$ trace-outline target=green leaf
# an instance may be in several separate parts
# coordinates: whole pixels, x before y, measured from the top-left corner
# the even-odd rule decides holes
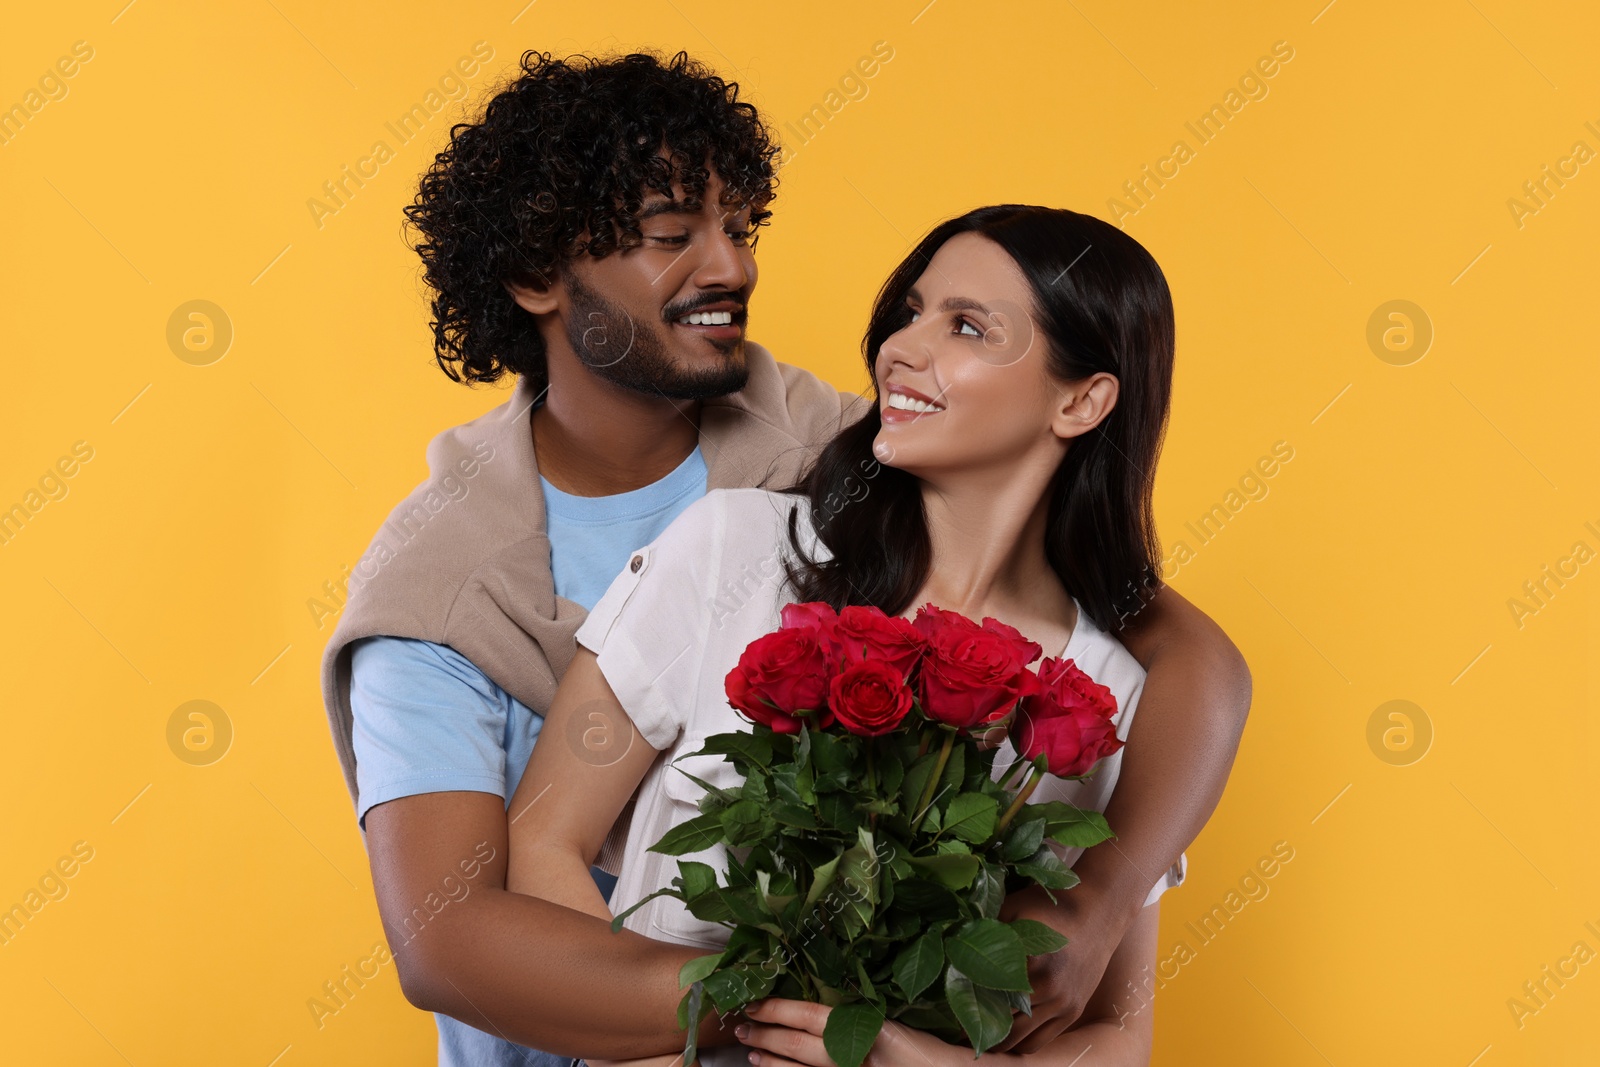
[[[771,876],[770,872],[764,870],[757,873],[757,877],[760,899],[768,911],[775,917],[781,916],[784,909],[790,903],[797,898],[797,894],[791,894],[773,893],[770,886]]]
[[[1005,897],[1004,878],[1004,868],[998,864],[984,863],[976,877],[969,895],[969,900],[977,917],[992,919],[997,918]]]
[[[970,854],[953,853],[919,857],[910,857],[909,862],[927,876],[951,889],[963,889],[970,885],[980,866],[979,858]]]
[[[691,902],[705,893],[718,888],[716,872],[707,864],[695,861],[679,860],[679,878],[685,902]]]
[[[902,809],[909,815],[915,815],[923,791],[935,765],[937,754],[935,750],[918,758],[905,772],[901,785]]]
[[[1030,956],[1047,954],[1062,948],[1068,943],[1068,939],[1053,928],[1042,922],[1030,919],[1017,919],[1008,924],[1017,935],[1025,953]]]
[[[704,980],[705,993],[715,1002],[717,1009],[723,1012],[734,1011],[763,996],[770,990],[777,974],[758,965],[739,965],[716,971]]]
[[[1019,821],[1013,824],[1000,851],[1001,859],[1012,862],[1024,860],[1034,854],[1042,843],[1048,820],[1041,818],[1030,818],[1025,821]]]
[[[1046,889],[1067,889],[1078,884],[1079,877],[1046,845],[1041,847],[1027,862],[1016,864],[1013,869],[1017,873],[1029,878]]]
[[[1033,806],[1045,814],[1047,821],[1046,836],[1068,847],[1080,847],[1087,848],[1114,837],[1102,813],[1095,811],[1087,811],[1059,801],[1053,801]]]
[[[809,810],[794,803],[779,801],[770,808],[772,817],[779,823],[788,826],[803,829],[814,830],[819,828],[819,824],[814,814]]]
[[[691,959],[682,966],[679,973],[680,988],[686,987],[692,983],[701,981],[722,963],[725,953],[718,953]]]
[[[731,846],[753,844],[769,836],[762,824],[767,815],[766,809],[758,802],[751,800],[742,800],[726,808],[719,816],[727,843]]]
[[[1012,1021],[1010,1004],[1004,994],[979,987],[953,964],[946,971],[945,990],[950,1006],[972,1045],[975,1058],[1004,1039],[1010,1032]]]
[[[913,1001],[937,978],[944,964],[942,941],[936,934],[923,934],[900,952],[893,962],[893,977],[908,1002]]]
[[[817,797],[817,806],[823,820],[831,828],[853,836],[862,822],[850,798],[844,794],[836,793],[826,793]]]
[[[1027,975],[1026,956],[1017,933],[1006,924],[993,919],[983,918],[966,923],[945,939],[944,950],[949,961],[974,983],[992,989],[1026,992],[1032,990]]]
[[[722,841],[724,836],[722,814],[703,814],[669,829],[658,842],[650,847],[649,851],[670,855],[681,855],[701,851]]]
[[[725,789],[714,785],[682,769],[674,763],[671,768],[701,787],[707,793],[707,797],[726,803],[730,803],[738,799],[742,791],[742,783],[739,789]],[[702,798],[701,798],[702,806],[707,798]]]
[[[839,1067],[860,1067],[880,1033],[884,1020],[884,1014],[873,1004],[856,1002],[833,1007],[828,1016],[823,1035],[825,1050]]]
[[[998,806],[996,800],[992,797],[976,793],[961,793],[952,799],[945,811],[943,822],[944,830],[974,844],[985,842],[993,833],[998,817]]]
[[[805,901],[805,908],[807,912],[812,907],[833,882],[841,859],[842,855],[826,863],[813,869],[813,881]]]
[[[773,737],[770,730],[758,730],[750,732],[732,732],[710,735],[705,738],[702,748],[687,755],[734,755],[763,767],[770,766],[773,754]]]

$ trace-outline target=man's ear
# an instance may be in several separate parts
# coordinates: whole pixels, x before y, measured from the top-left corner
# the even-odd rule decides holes
[[[530,271],[525,281],[502,280],[502,284],[520,307],[534,315],[549,314],[558,309],[560,296],[559,285],[554,272]]]
[[[1059,388],[1058,401],[1053,413],[1052,429],[1059,438],[1072,438],[1087,433],[1107,417],[1114,408],[1119,394],[1119,382],[1115,376],[1105,372],[1098,372],[1088,377]]]

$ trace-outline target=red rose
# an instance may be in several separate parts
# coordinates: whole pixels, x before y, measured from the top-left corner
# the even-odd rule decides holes
[[[830,686],[830,707],[837,719],[849,732],[864,736],[877,736],[891,732],[900,724],[912,707],[912,694],[901,669],[882,661],[870,660],[851,666],[834,677]]]
[[[840,612],[832,632],[837,655],[837,669],[843,669],[867,661],[883,661],[898,670],[904,679],[925,652],[926,640],[909,619],[888,616],[875,606],[849,605]]]
[[[782,627],[786,629],[810,629],[826,634],[831,632],[837,620],[837,616],[831,606],[824,602],[789,603],[781,609]]]
[[[755,722],[767,725],[778,733],[799,733],[801,717],[816,717],[819,728],[829,726],[834,718],[825,706],[829,677],[828,656],[814,629],[779,629],[750,643],[741,655],[737,666],[726,676],[725,687],[730,705]]]
[[[1071,660],[1045,659],[1039,667],[1037,692],[1026,695],[1020,712],[1010,731],[1018,754],[1029,760],[1045,755],[1050,773],[1063,778],[1086,774],[1098,760],[1119,750],[1125,743],[1117,738],[1112,718],[1117,712],[1117,700],[1108,688],[1094,681]]]
[[[1027,665],[1040,656],[1043,649],[1010,626],[988,617],[979,625],[964,616],[928,604],[919,609],[913,625],[927,639],[926,653],[919,677],[923,713],[934,720],[965,729],[993,722],[1010,714],[1035,685]]]

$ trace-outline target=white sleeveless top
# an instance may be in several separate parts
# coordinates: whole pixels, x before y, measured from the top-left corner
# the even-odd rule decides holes
[[[819,547],[802,497],[753,488],[714,489],[685,509],[653,543],[637,550],[577,631],[576,642],[596,653],[599,667],[638,731],[660,754],[638,787],[617,884],[609,904],[614,915],[673,881],[680,859],[705,862],[721,875],[728,864],[722,845],[678,858],[647,851],[669,828],[697,816],[702,789],[671,764],[715,786],[737,788],[741,776],[721,755],[682,756],[700,749],[708,734],[751,729],[726,701],[725,678],[750,642],[781,626],[781,608],[794,600],[784,585],[783,559],[790,553],[786,518],[799,507],[798,532],[812,558],[827,558],[827,549]],[[1070,659],[1117,697],[1116,735],[1126,741],[1146,672],[1120,642],[1097,626],[1079,606],[1075,628],[1061,657]],[[659,940],[720,950],[730,934],[727,927],[695,918],[676,898],[658,897],[627,917],[624,927]],[[1099,762],[1090,780],[1076,783],[1045,775],[1030,801],[1060,800],[1103,813],[1120,773],[1121,750]],[[1186,856],[1156,880],[1146,899],[1147,906],[1186,877]],[[702,1067],[727,1067],[745,1062],[743,1049],[734,1047],[703,1050]],[[1009,739],[995,754],[997,776],[1018,758]],[[1084,850],[1049,843],[1069,866]]]

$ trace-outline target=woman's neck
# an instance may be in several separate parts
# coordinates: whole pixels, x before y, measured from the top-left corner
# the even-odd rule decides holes
[[[1056,637],[1071,632],[1076,623],[1076,608],[1044,553],[1047,502],[1044,485],[1029,485],[1030,479],[1012,478],[957,484],[924,482],[922,493],[932,552],[930,573],[911,610],[928,602],[976,620],[989,615],[1007,622],[1051,649]]]

